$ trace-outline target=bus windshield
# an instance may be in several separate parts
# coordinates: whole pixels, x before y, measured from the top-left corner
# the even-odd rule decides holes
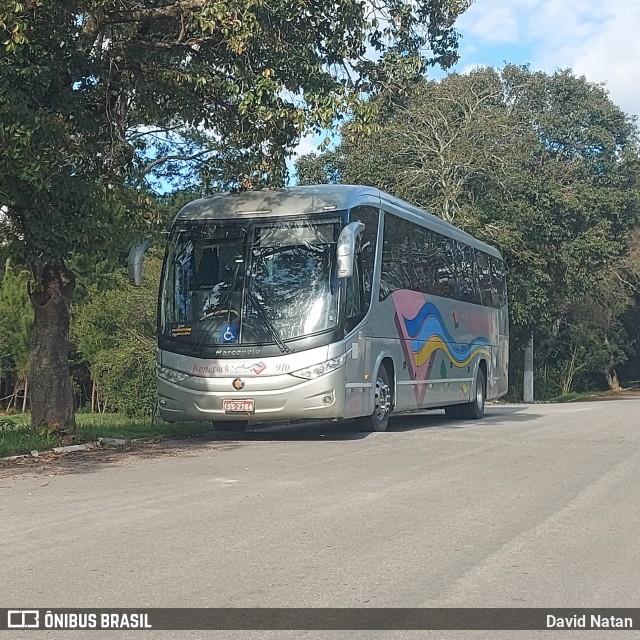
[[[174,231],[163,277],[161,311],[161,331],[164,336],[192,343],[196,346],[215,344],[253,344],[276,343],[285,351],[284,341],[334,329],[338,323],[337,282],[335,270],[336,243],[341,220],[324,218],[241,224],[226,221],[183,225]]]

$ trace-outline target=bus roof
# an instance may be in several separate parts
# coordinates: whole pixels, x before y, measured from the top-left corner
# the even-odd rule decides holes
[[[365,205],[379,206],[386,203],[392,206],[394,210],[413,222],[427,226],[435,231],[459,240],[498,257],[502,257],[497,249],[475,238],[461,229],[422,209],[373,187],[352,185],[311,185],[284,188],[217,194],[194,200],[183,207],[176,217],[174,224],[186,221],[194,221],[203,222],[208,220],[229,219],[238,219],[264,216],[275,217],[305,214],[331,213],[333,211],[348,210],[354,206]]]
[[[379,190],[371,187],[363,187],[347,185],[313,185],[274,189],[268,189],[211,195],[194,201],[186,205],[178,215],[178,219],[201,220],[224,218],[233,218],[244,215],[260,215],[285,216],[309,213],[320,213],[328,211],[348,209],[363,197],[370,196],[379,201]]]

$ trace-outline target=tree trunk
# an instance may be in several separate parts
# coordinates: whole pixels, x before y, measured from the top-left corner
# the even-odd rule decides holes
[[[75,275],[64,267],[47,265],[44,270],[40,284],[30,296],[34,312],[34,322],[31,340],[30,367],[31,405],[31,426],[50,426],[57,425],[61,428],[72,431],[75,427],[75,417],[73,396],[68,363],[68,355],[70,320],[70,306],[71,296],[75,288]]]
[[[610,368],[605,370],[605,377],[608,385],[611,390],[615,392],[620,392],[621,390],[619,379],[615,367]]]

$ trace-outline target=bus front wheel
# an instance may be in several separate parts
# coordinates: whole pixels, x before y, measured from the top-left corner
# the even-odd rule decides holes
[[[374,409],[371,415],[362,417],[357,420],[361,431],[374,432],[384,432],[387,428],[392,405],[392,389],[390,380],[390,376],[386,367],[383,363],[379,369],[376,378],[374,393]]]

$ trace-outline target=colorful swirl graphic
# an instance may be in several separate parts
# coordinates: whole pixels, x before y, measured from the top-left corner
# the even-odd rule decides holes
[[[409,319],[402,317],[408,336],[411,340],[410,345],[417,366],[421,367],[438,350],[442,350],[456,367],[463,367],[467,365],[477,356],[483,354],[490,358],[490,352],[489,343],[485,338],[479,337],[474,338],[470,343],[457,343],[448,331],[440,313],[433,303],[428,302],[423,305],[414,318]]]

